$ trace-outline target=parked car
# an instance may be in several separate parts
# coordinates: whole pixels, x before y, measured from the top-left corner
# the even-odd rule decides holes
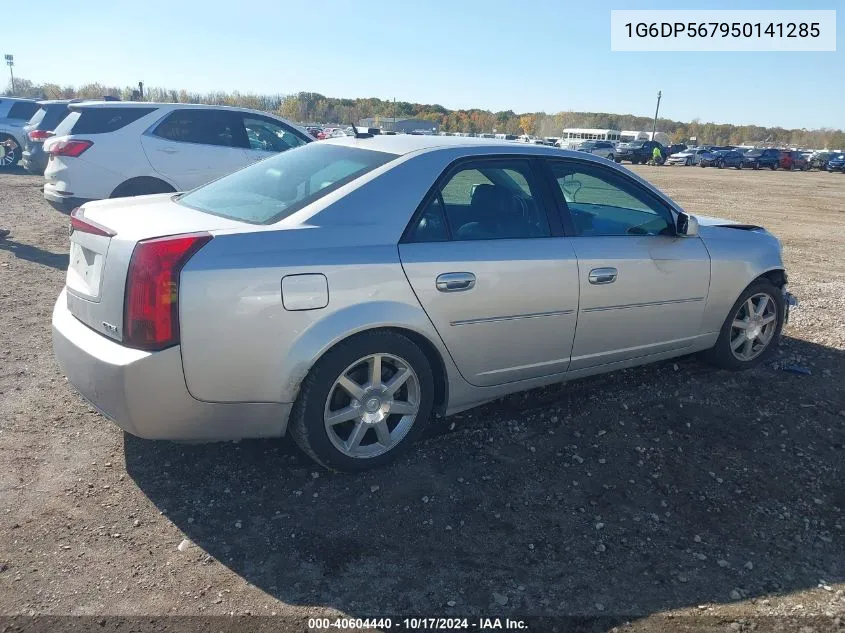
[[[723,150],[710,150],[703,152],[699,155],[699,166],[704,167],[713,166],[722,169],[725,167],[733,167],[737,169],[741,169],[743,165],[743,154],[735,150]]]
[[[280,154],[180,196],[164,195],[86,203],[71,215],[70,267],[52,316],[54,351],[67,378],[95,407],[130,433],[153,439],[204,440],[289,435],[307,454],[330,469],[358,471],[392,461],[420,436],[433,413],[447,415],[520,390],[706,350],[708,358],[720,367],[744,370],[764,362],[774,350],[792,300],[777,238],[760,227],[692,216],[644,179],[602,158],[536,145],[427,136],[398,135],[325,140]]]
[[[845,173],[845,154],[836,154],[832,155],[827,165],[827,170],[831,172],[839,171],[840,172]]]
[[[817,169],[822,170],[826,169],[827,164],[834,154],[830,152],[813,152],[808,159],[808,163],[809,169]]]
[[[807,170],[809,167],[809,163],[806,157],[801,152],[797,151],[785,150],[781,151],[779,165],[782,169],[789,170],[797,169],[800,170]]]
[[[748,167],[754,169],[759,169],[762,167],[767,167],[773,170],[777,169],[780,162],[780,150],[768,148],[766,149],[752,149],[743,154],[743,167]]]
[[[615,154],[616,148],[610,141],[592,140],[587,140],[578,144],[575,149],[579,151],[588,153],[606,158],[610,160],[615,160]]]
[[[43,195],[54,206],[67,211],[90,200],[189,190],[241,168],[253,162],[315,140],[306,131],[279,117],[247,109],[204,105],[137,102],[85,102],[69,104],[70,114],[57,126],[54,136],[45,141],[44,150],[49,156]]]
[[[25,137],[23,128],[39,108],[38,103],[34,100],[1,96],[0,101],[0,169],[8,169],[15,166],[21,160]]]
[[[632,141],[625,143],[619,143],[616,148],[615,162],[620,163],[624,160],[630,161],[633,164],[644,164],[653,158],[653,149],[658,146],[663,154],[664,148],[659,142],[651,141]]]
[[[700,147],[692,147],[679,152],[670,154],[666,162],[670,165],[682,165],[689,166],[698,164],[702,153],[710,151],[708,149]]]
[[[29,121],[23,128],[24,134],[24,140],[21,164],[28,172],[36,174],[43,174],[47,166],[48,156],[43,150],[44,141],[54,135],[54,130],[58,125],[69,113],[68,105],[82,100],[50,100],[38,102],[39,108]]]

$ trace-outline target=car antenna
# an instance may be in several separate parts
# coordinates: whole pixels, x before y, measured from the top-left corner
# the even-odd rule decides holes
[[[372,138],[373,134],[366,132],[359,132],[357,128],[353,123],[351,127],[353,131],[354,138]]]

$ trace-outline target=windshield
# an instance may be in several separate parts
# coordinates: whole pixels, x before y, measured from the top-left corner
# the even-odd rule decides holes
[[[270,224],[282,220],[315,200],[396,158],[394,154],[323,143],[311,143],[284,152],[229,175],[181,196],[179,202],[192,208],[227,218],[255,224]]]
[[[596,146],[596,142],[592,141],[584,141],[579,144],[578,147],[581,148],[587,149],[588,148],[592,148]]]
[[[644,146],[644,142],[642,141],[632,141],[626,144],[632,148],[640,148]]]

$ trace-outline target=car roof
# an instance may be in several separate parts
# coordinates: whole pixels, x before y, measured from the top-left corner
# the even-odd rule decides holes
[[[583,153],[564,150],[549,146],[516,142],[498,139],[466,137],[398,134],[396,135],[375,135],[371,137],[359,138],[350,136],[327,139],[318,142],[367,149],[401,155],[420,151],[453,148],[467,148],[467,154],[473,154],[471,150],[485,148],[499,148],[504,153],[530,153],[559,156],[583,157]]]
[[[278,115],[263,111],[240,107],[233,106],[206,104],[180,103],[166,102],[134,101],[114,101],[92,100],[90,101],[83,101],[70,104],[72,109],[91,108],[112,108],[135,107],[182,109],[204,109],[229,110],[241,112],[247,112],[270,116],[278,118]]]
[[[36,103],[41,106],[50,105],[65,105],[74,103],[82,102],[86,100],[80,99],[60,99],[56,100],[40,100]]]
[[[36,99],[8,96],[0,95],[0,102],[4,101],[17,102],[36,102]]]

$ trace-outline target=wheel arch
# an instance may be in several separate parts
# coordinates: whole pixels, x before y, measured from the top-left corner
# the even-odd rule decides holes
[[[312,325],[290,349],[287,356],[293,363],[288,372],[288,379],[283,387],[282,401],[294,402],[298,397],[302,383],[320,359],[337,346],[359,336],[376,332],[391,332],[403,335],[419,346],[429,362],[435,379],[434,411],[442,415],[448,407],[451,358],[424,313],[419,309],[406,304],[395,304],[391,302],[377,302],[373,304],[360,304],[338,312]],[[376,321],[371,318],[374,313],[389,314],[393,317],[390,321]]]
[[[173,185],[162,178],[153,176],[137,176],[125,180],[114,189],[109,196],[109,198],[117,198],[126,196],[126,192],[134,187],[143,188],[145,185],[151,188],[166,189],[162,191],[155,191],[152,193],[167,193],[176,192],[177,190]]]
[[[434,398],[434,412],[440,415],[445,413],[448,401],[448,381],[445,364],[437,347],[424,335],[414,330],[399,326],[376,326],[357,331],[335,342],[324,350],[320,355],[314,358],[308,370],[308,374],[324,356],[339,346],[351,340],[373,333],[386,332],[397,334],[404,336],[416,344],[427,358],[434,378],[435,389]],[[296,398],[299,396],[299,387],[297,386]]]

